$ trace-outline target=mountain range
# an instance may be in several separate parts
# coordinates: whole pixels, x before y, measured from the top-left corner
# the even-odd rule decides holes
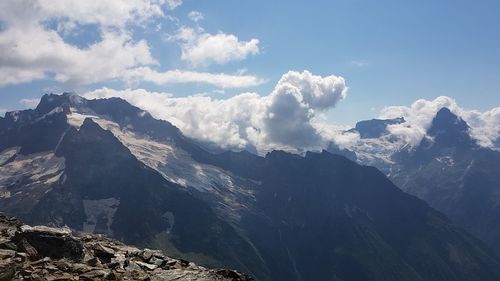
[[[500,261],[494,252],[499,230],[496,187],[499,182],[497,152],[479,147],[469,136],[467,124],[444,108],[437,114],[425,137],[417,147],[404,148],[383,156],[392,162],[366,161],[359,151],[345,151],[332,144],[329,150],[298,155],[275,150],[262,157],[246,151],[211,151],[188,137],[169,122],[153,118],[149,113],[118,98],[87,100],[75,94],[66,93],[61,95],[44,95],[36,109],[8,112],[0,121],[0,211],[16,216],[29,223],[71,227],[74,231],[102,233],[131,244],[158,249],[174,257],[192,260],[202,265],[231,267],[253,275],[259,280],[290,281],[325,280],[345,281],[366,280],[464,280],[500,280]],[[401,123],[404,119],[363,123],[355,128],[366,140],[388,138],[387,125]],[[334,153],[343,150],[344,156]]]
[[[358,159],[358,163],[369,162],[383,171],[401,189],[426,201],[429,205],[445,214],[457,224],[485,242],[498,253],[500,253],[500,196],[500,152],[494,148],[481,147],[475,139],[471,137],[471,129],[465,121],[447,108],[441,108],[433,119],[423,139],[415,147],[405,146],[385,153],[384,157],[378,157],[378,161],[364,161],[368,158]],[[387,129],[388,125],[394,124],[394,119],[387,120],[370,120],[362,122],[365,127],[356,126],[356,130],[362,135],[366,135],[368,131],[378,130],[379,134],[373,134],[368,137],[373,142],[385,142],[392,137]],[[364,152],[358,151],[358,155]]]

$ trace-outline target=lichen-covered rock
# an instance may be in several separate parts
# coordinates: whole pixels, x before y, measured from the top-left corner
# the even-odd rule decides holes
[[[125,245],[119,242],[105,237],[101,235],[87,234],[80,236],[74,236],[68,228],[53,228],[42,226],[30,226],[24,225],[16,219],[0,214],[0,281],[23,280],[58,281],[85,280],[146,280],[161,281],[165,280],[192,281],[254,281],[251,277],[232,270],[220,269],[209,269],[199,266],[187,261],[170,258],[157,251],[147,249],[143,250]]]

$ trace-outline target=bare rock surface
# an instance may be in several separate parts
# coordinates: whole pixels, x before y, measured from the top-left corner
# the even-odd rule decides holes
[[[91,234],[75,235],[67,228],[53,228],[42,226],[26,226],[17,219],[0,214],[0,281],[20,280],[47,281],[96,280],[142,280],[161,281],[165,280],[188,281],[254,281],[254,279],[236,271],[224,269],[208,269],[188,261],[170,258],[158,251],[127,246],[119,242],[100,235]]]

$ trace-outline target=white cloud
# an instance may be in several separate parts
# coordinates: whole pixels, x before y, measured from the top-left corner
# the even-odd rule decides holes
[[[44,0],[32,1],[22,0],[20,1],[3,1],[0,5],[0,19],[6,23],[6,29],[0,33],[0,48],[2,52],[0,59],[0,85],[14,84],[51,77],[57,81],[80,84],[88,84],[110,79],[121,78],[128,70],[140,66],[158,63],[152,58],[147,42],[143,40],[133,41],[131,34],[122,28],[129,22],[143,22],[154,16],[162,16],[161,7],[161,1],[141,1],[137,0],[125,1],[82,1]],[[47,29],[43,23],[49,20],[57,20],[65,25],[65,29],[74,29],[74,23],[83,24],[96,24],[100,27],[101,39],[85,48],[81,48],[67,43],[56,30]]]
[[[479,144],[485,147],[495,147],[495,141],[500,137],[500,107],[494,108],[486,112],[482,112],[475,110],[470,110],[460,107],[454,99],[446,96],[442,96],[432,100],[419,99],[410,106],[391,106],[383,109],[380,116],[382,118],[387,118],[404,117],[406,122],[401,124],[391,125],[388,128],[391,134],[402,137],[405,141],[411,145],[417,145],[425,135],[432,122],[436,114],[441,108],[445,107],[449,108],[452,112],[466,121],[471,128],[470,132],[471,136],[477,140]]]
[[[197,11],[192,11],[188,13],[188,18],[195,22],[198,22],[204,19],[204,15],[201,12]]]
[[[242,88],[256,86],[261,84],[265,81],[254,76],[248,75],[233,75],[221,73],[213,73],[189,71],[175,70],[163,72],[159,72],[148,67],[140,67],[128,71],[125,76],[128,81],[132,82],[136,80],[147,81],[162,85],[165,84],[190,83],[204,83],[213,85],[222,88]]]
[[[158,17],[167,18],[161,11],[165,4],[172,10],[183,2],[178,0],[127,0],[99,1],[95,0],[83,1],[53,0],[21,0],[17,1],[0,1],[0,21],[5,23],[0,35],[0,49],[3,53],[0,57],[0,86],[30,82],[35,80],[50,79],[73,86],[93,84],[104,81],[120,80],[126,83],[148,81],[159,84],[176,83],[207,83],[223,88],[235,88],[259,85],[263,81],[254,76],[174,70],[166,71],[153,70],[161,64],[152,56],[148,41],[135,39],[131,26],[146,25]],[[77,28],[90,24],[96,25],[101,38],[85,47],[76,46],[65,41],[64,34],[77,32]],[[55,21],[57,26],[53,30],[47,27],[47,21]]]
[[[246,147],[256,147],[261,153],[274,149],[283,149],[295,151],[302,151],[308,149],[321,149],[335,134],[331,127],[325,126],[317,116],[317,113],[334,107],[338,101],[346,96],[347,88],[342,77],[332,76],[322,77],[313,75],[307,71],[300,73],[290,71],[284,75],[270,94],[266,96],[260,96],[255,93],[243,93],[227,99],[216,99],[206,96],[174,97],[168,93],[149,92],[142,89],[118,91],[106,88],[100,89],[84,94],[88,98],[122,97],[135,105],[148,111],[157,118],[168,120],[178,127],[187,135],[194,138],[214,142],[225,148],[242,149]]]
[[[81,24],[98,24],[104,26],[116,26],[123,27],[126,23],[133,22],[144,22],[155,16],[164,16],[161,7],[164,1],[160,0],[115,0],[105,1],[95,0],[79,1],[57,0],[19,0],[17,1],[1,1],[0,6],[0,18],[6,21],[10,24],[22,25],[26,26],[50,19],[62,19],[77,22]]]
[[[289,71],[288,73],[284,74],[278,83],[275,89],[275,92],[280,93],[291,93],[293,92],[300,93],[300,98],[301,102],[308,105],[308,107],[315,109],[326,109],[335,106],[337,102],[345,98],[347,94],[347,89],[345,81],[343,77],[333,76],[322,77],[317,75],[314,75],[308,71],[304,71],[301,73],[293,71]]]
[[[13,28],[0,33],[0,47],[4,52],[0,59],[0,73],[5,75],[0,75],[0,85],[20,83],[53,76],[56,81],[78,84],[88,84],[106,80],[120,78],[131,69],[140,66],[149,65],[157,63],[151,55],[147,42],[143,41],[134,42],[128,33],[102,31],[102,40],[85,48],[79,48],[64,42],[57,32],[45,29],[39,25],[26,30]]]
[[[301,73],[290,71],[282,76],[269,97],[270,101],[267,108],[264,124],[267,130],[266,139],[270,142],[298,148],[317,147],[322,146],[323,141],[323,137],[319,134],[312,121],[315,116],[315,111],[328,109],[333,107],[347,95],[347,88],[343,77],[331,76],[324,77],[313,75],[307,70]]]
[[[238,37],[232,34],[228,34],[221,32],[214,34],[207,33],[201,28],[196,29],[188,27],[181,27],[172,38],[180,42],[182,52],[181,59],[189,62],[194,66],[206,66],[212,64],[224,64],[233,61],[239,61],[244,59],[251,55],[257,55],[260,51],[258,44],[259,40],[254,38],[248,41],[240,41]]]

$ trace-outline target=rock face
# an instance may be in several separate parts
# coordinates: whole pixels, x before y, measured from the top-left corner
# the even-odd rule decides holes
[[[187,261],[170,258],[157,251],[147,249],[141,250],[137,248],[128,246],[100,235],[86,234],[79,236],[73,236],[70,230],[65,228],[53,228],[42,226],[31,227],[23,224],[17,219],[0,214],[0,281],[9,280],[155,280],[185,280],[214,281],[251,281],[255,279],[235,271],[222,269],[207,269]]]

